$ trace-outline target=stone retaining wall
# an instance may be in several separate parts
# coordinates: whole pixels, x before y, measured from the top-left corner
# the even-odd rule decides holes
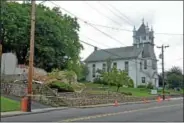
[[[144,98],[142,97],[125,96],[125,95],[119,93],[109,92],[109,94],[97,94],[81,93],[71,92],[63,93],[59,93],[58,95],[55,93],[49,88],[43,85],[39,85],[35,84],[33,86],[33,91],[35,96],[32,97],[34,101],[35,100],[41,102],[41,103],[53,106],[67,106],[72,107],[90,105],[105,104],[109,103],[113,104],[116,99],[119,103],[130,102],[139,101],[143,101]],[[27,86],[26,84],[8,83],[1,83],[1,93],[5,93],[11,95],[20,96],[25,96],[26,94],[25,90]],[[146,97],[147,100],[156,100],[156,97],[158,96],[153,96],[149,97]],[[172,97],[178,97],[183,95],[169,95]]]

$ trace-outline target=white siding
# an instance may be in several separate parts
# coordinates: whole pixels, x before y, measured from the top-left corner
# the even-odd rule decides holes
[[[129,73],[128,71],[129,76],[133,79],[135,87],[137,87],[139,85],[144,85],[149,83],[147,82],[153,82],[151,83],[157,87],[158,87],[158,80],[157,69],[155,70],[152,69],[152,60],[150,59],[146,59],[147,61],[147,69],[144,69],[144,60],[146,60],[142,58],[141,54],[140,52],[140,56],[139,54],[137,61],[136,59],[122,60],[116,60],[112,61],[112,66],[114,61],[115,62],[117,63],[117,69],[119,69],[124,70],[125,68],[125,62],[128,61],[129,65]],[[92,62],[94,63],[89,63],[87,64],[89,71],[89,73],[87,77],[86,76],[87,81],[89,81],[93,82],[93,78],[94,79],[92,75],[92,65],[95,64],[96,66],[96,70],[99,69],[103,70],[102,69],[103,67],[103,63],[107,63],[105,62]],[[142,77],[145,77],[145,83],[142,83]],[[142,70],[140,70],[140,62],[142,62]],[[155,84],[155,79],[157,79],[156,83]],[[156,75],[153,74],[156,72]]]
[[[17,68],[17,58],[15,54],[11,53],[4,53],[2,54],[2,58],[1,67],[2,65],[1,70],[2,72],[0,73],[7,75],[12,75],[19,74],[23,73],[23,69],[19,68]]]
[[[124,70],[125,68],[125,62],[128,61],[129,67],[129,73],[128,73],[129,75],[133,80],[136,86],[136,67],[135,60],[131,59],[133,60],[116,60],[112,61],[112,66],[115,61],[117,64],[117,69],[119,69]],[[107,63],[105,62],[95,62],[93,63],[89,63],[87,64],[89,71],[89,73],[87,77],[86,76],[87,81],[89,81],[93,82],[93,78],[94,79],[92,75],[92,65],[95,64],[96,66],[96,70],[98,69],[102,69],[103,67],[103,63]]]

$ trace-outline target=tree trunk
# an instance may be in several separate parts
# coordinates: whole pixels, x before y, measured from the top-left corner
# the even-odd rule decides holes
[[[120,86],[117,87],[117,93],[119,90]]]

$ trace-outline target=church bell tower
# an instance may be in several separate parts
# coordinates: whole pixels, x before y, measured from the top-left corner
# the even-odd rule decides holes
[[[146,43],[147,44],[154,45],[154,36],[153,32],[154,33],[152,28],[150,29],[147,22],[146,26],[144,23],[144,19],[143,18],[142,23],[138,30],[137,31],[134,25],[133,34],[133,45],[139,47],[137,48],[142,47],[144,47]]]

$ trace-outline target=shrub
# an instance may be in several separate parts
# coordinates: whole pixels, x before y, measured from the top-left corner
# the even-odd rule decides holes
[[[74,92],[74,89],[68,84],[63,82],[59,82],[55,81],[57,82],[53,82],[49,84],[50,89],[51,88],[55,88],[58,89],[58,92]]]
[[[132,94],[131,92],[121,92],[121,94],[129,96],[133,95]]]
[[[100,78],[95,78],[93,82],[97,84],[102,84],[107,85],[109,84],[102,79]]]
[[[154,88],[152,84],[153,83],[148,83],[147,88],[149,89],[153,89]]]
[[[146,85],[138,85],[137,88],[146,88]]]
[[[128,83],[128,87],[134,88],[132,87],[134,87],[134,83],[132,79],[130,79]]]
[[[101,79],[100,78],[96,78],[92,81],[97,84],[102,84],[103,83]]]

